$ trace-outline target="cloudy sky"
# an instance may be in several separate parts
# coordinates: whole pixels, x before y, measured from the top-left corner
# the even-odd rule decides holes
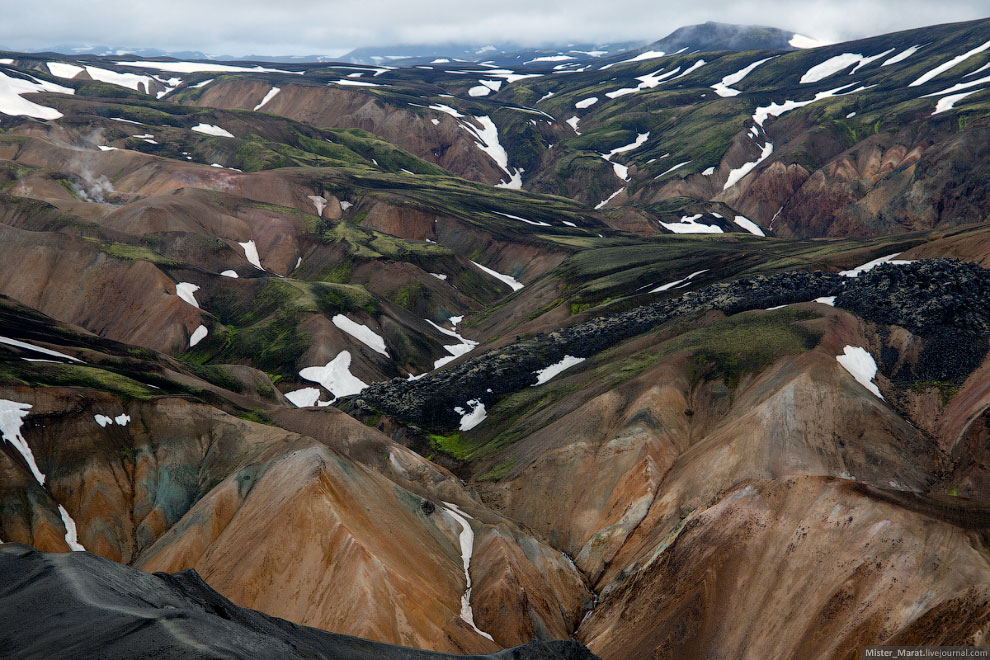
[[[384,46],[398,44],[511,42],[534,46],[555,43],[659,39],[677,27],[712,20],[735,23],[773,25],[825,40],[836,41],[931,24],[980,18],[990,14],[986,0],[708,0],[691,2],[664,0],[506,0],[482,2],[471,0],[45,0],[38,2],[5,2],[0,30],[0,45],[9,49],[35,49],[58,44],[85,44],[159,48],[167,50],[198,50],[212,54],[319,54],[338,55],[358,46]]]

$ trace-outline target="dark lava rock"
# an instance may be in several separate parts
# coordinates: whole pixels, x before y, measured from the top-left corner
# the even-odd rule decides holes
[[[900,325],[927,340],[920,361],[911,378],[958,381],[976,368],[986,354],[990,332],[990,271],[971,263],[938,258],[904,265],[881,265],[853,279],[825,272],[797,272],[741,278],[623,312],[596,318],[546,334],[538,335],[477,356],[413,381],[398,379],[370,385],[349,405],[359,410],[383,412],[407,424],[436,429],[456,429],[459,418],[453,408],[465,408],[468,401],[479,400],[488,407],[505,396],[536,383],[535,372],[568,356],[587,357],[680,316],[718,309],[728,315],[812,300],[821,297],[836,296],[835,304],[879,324]]]
[[[306,627],[237,606],[210,588],[194,571],[148,574],[86,552],[44,553],[14,542],[0,545],[0,656],[13,660],[99,658],[103,659],[226,658],[353,660],[450,660],[459,659],[516,660],[594,660],[597,656],[575,641],[538,642],[486,655],[458,656],[400,647]]]

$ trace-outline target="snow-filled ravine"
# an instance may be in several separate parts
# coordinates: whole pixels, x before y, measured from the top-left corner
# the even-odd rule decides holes
[[[558,362],[550,365],[533,373],[537,376],[537,381],[533,386],[538,386],[548,382],[556,376],[573,366],[585,361],[585,358],[566,355]]]
[[[452,503],[443,501],[444,509],[461,527],[459,538],[463,566],[466,582],[466,589],[461,598],[461,618],[479,634],[492,641],[492,636],[478,628],[474,622],[473,611],[470,602],[470,596],[472,588],[470,573],[470,565],[473,553],[474,533],[468,521],[469,516]]]
[[[837,355],[836,359],[842,367],[852,375],[854,379],[879,398],[884,399],[876,384],[872,382],[876,375],[878,369],[875,360],[864,348],[846,345],[843,355]]]
[[[475,146],[491,158],[506,175],[507,179],[500,182],[495,186],[513,189],[521,189],[523,168],[510,168],[508,161],[508,154],[499,141],[498,128],[488,115],[481,115],[472,117],[481,126],[479,127],[468,121],[458,121],[459,125],[475,139]],[[439,104],[433,104],[428,107],[449,115],[457,119],[464,119],[467,117],[450,106]],[[482,86],[473,90],[482,89],[486,92],[492,91],[490,87]],[[502,81],[486,81],[500,85]],[[472,96],[481,95],[475,92]]]
[[[25,460],[39,485],[44,486],[46,477],[39,469],[30,447],[20,431],[24,420],[32,406],[28,404],[4,399],[0,399],[0,438],[7,442],[17,450]],[[86,549],[78,542],[76,524],[60,503],[58,509],[66,531],[64,539],[72,551],[82,551]]]

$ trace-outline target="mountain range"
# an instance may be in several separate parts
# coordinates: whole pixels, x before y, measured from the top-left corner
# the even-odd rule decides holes
[[[355,61],[221,61],[193,57],[0,52],[0,610],[11,624],[0,630],[0,646],[14,657],[426,657],[546,658],[751,657],[854,658],[865,645],[981,645],[990,633],[990,313],[990,158],[990,19],[928,27],[826,46],[776,28],[707,24],[682,29],[655,43],[476,52],[430,49],[351,53]]]

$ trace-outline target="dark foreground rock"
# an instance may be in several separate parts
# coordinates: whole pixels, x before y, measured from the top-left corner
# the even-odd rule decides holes
[[[303,626],[237,606],[209,587],[195,571],[149,574],[86,552],[60,554],[40,552],[19,543],[0,544],[0,645],[0,655],[11,660],[78,658],[130,659],[173,658],[225,658],[361,660],[432,660],[473,659],[504,660],[593,660],[597,657],[576,641],[537,642],[486,655],[457,656],[389,645]]]
[[[971,372],[985,357],[990,329],[990,271],[971,263],[945,259],[928,259],[904,265],[881,265],[855,278],[822,272],[797,272],[741,278],[623,312],[596,318],[553,332],[542,334],[477,356],[413,381],[398,379],[370,385],[349,406],[359,411],[386,413],[406,423],[437,429],[457,428],[459,417],[453,410],[475,400],[489,406],[505,396],[536,383],[535,372],[568,356],[588,357],[622,341],[648,331],[680,316],[719,310],[729,315],[836,295],[835,304],[878,324],[901,325],[927,341],[918,366],[903,378],[958,382]]]

